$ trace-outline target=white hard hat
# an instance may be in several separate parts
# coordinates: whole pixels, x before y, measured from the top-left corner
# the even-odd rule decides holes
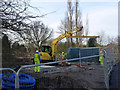
[[[36,52],[39,52],[37,49]]]
[[[61,53],[64,54],[64,52]]]

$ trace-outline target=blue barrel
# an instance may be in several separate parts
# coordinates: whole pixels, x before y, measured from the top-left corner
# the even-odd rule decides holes
[[[32,77],[24,73],[19,73],[19,86],[20,90],[29,89],[29,90],[33,90],[35,85],[35,79]],[[6,74],[3,74],[2,83],[2,87],[3,89],[7,89],[12,88],[10,89],[15,89],[15,74],[14,73],[8,74],[10,73]]]

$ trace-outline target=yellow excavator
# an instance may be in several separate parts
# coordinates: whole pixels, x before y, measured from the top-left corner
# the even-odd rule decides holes
[[[62,34],[52,41],[52,47],[48,46],[45,46],[45,45],[41,47],[41,51],[40,54],[42,62],[46,62],[55,61],[55,54],[57,50],[57,43],[61,40],[66,37],[69,38],[99,38],[99,36],[69,36],[72,34],[82,30],[83,26],[76,28],[76,30],[75,31],[67,32]]]

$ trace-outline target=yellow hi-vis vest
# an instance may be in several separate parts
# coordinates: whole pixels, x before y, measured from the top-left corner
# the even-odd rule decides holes
[[[35,54],[34,61],[37,62],[35,61],[40,61],[38,55],[39,54]]]
[[[65,59],[65,54],[62,54],[62,59]]]
[[[103,66],[103,56],[100,56],[99,59],[101,66]],[[99,54],[102,55],[104,54]]]

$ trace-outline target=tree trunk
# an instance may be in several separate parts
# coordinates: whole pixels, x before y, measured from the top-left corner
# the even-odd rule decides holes
[[[75,5],[75,20],[76,28],[77,30],[78,22],[78,0],[76,0]],[[76,38],[76,47],[78,47],[78,38]],[[77,33],[76,31],[76,35],[77,37]]]

